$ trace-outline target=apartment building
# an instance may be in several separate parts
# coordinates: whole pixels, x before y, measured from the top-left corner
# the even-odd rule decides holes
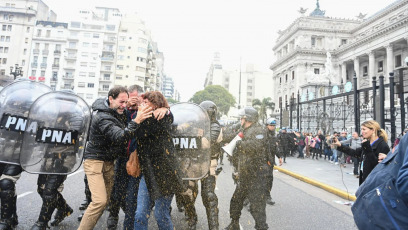
[[[35,26],[37,21],[56,21],[56,14],[52,11],[50,11],[48,6],[42,0],[0,0],[0,76],[6,75],[10,75],[10,67],[15,67],[16,63],[22,69],[24,78],[26,77],[30,61],[30,54],[32,40]]]

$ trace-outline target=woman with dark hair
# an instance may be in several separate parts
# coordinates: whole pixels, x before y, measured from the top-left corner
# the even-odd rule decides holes
[[[390,149],[387,143],[388,138],[385,130],[381,129],[379,123],[374,120],[369,120],[362,123],[361,128],[361,132],[364,139],[362,142],[361,147],[354,150],[347,146],[343,145],[334,137],[332,144],[336,145],[338,150],[354,157],[358,158],[360,165],[360,171],[359,184],[361,185],[365,180],[370,173],[375,167],[388,153]]]
[[[155,109],[163,107],[169,108],[167,101],[161,93],[156,91],[146,93],[142,96],[145,106],[153,107],[153,117],[146,119],[141,125],[136,134],[138,153],[141,169],[141,177],[137,200],[137,208],[135,216],[135,220],[134,229],[148,229],[148,221],[153,205],[155,206],[155,216],[159,229],[169,229],[173,230],[173,226],[170,214],[170,207],[173,195],[184,191],[182,179],[179,174],[178,165],[174,153],[174,147],[170,131],[171,124],[173,123],[173,116],[169,110],[162,120],[153,119],[157,116]]]

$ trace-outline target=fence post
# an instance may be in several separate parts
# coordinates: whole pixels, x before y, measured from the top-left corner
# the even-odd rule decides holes
[[[395,110],[394,91],[394,74],[395,73],[391,72],[389,74],[389,78],[390,96],[390,109],[391,131],[391,143],[393,144],[395,140],[396,128],[395,121],[396,123]]]
[[[376,103],[376,79],[375,75],[372,79],[374,80],[372,80],[373,90],[373,117],[375,121],[376,119],[376,106],[377,108]]]
[[[357,79],[355,71],[354,73],[353,81],[354,89],[354,113],[355,127],[355,131],[358,133],[360,133],[360,124],[359,103],[359,93],[357,87]]]
[[[292,125],[293,113],[292,114],[293,108],[293,103],[294,99],[292,96],[290,99],[289,111],[290,113],[290,122],[289,126],[290,124],[290,129],[292,129]]]
[[[401,132],[402,134],[405,128],[405,109],[404,92],[404,86],[403,81],[404,83],[403,76],[403,68],[400,68],[399,71],[399,83],[398,92],[400,100],[400,104],[401,128]]]
[[[283,127],[282,120],[283,122],[282,117],[282,112],[283,108],[282,104],[283,104],[281,99],[280,104],[280,127],[281,129]]]
[[[379,86],[380,106],[379,110],[380,112],[379,123],[381,127],[381,128],[385,129],[385,95],[384,80],[384,76],[381,75],[379,78]]]
[[[301,131],[301,127],[300,122],[301,121],[300,116],[301,115],[300,112],[300,94],[298,89],[297,100],[297,128],[299,131],[299,132]]]

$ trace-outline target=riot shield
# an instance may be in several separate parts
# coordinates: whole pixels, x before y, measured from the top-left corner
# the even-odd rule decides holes
[[[210,149],[210,121],[206,111],[198,105],[191,103],[178,103],[171,106],[171,112],[173,113],[174,119],[172,130],[172,135],[177,159],[182,171],[182,176],[184,180],[195,180],[203,178],[209,171],[211,154]]]
[[[0,162],[5,163],[19,165],[20,163],[19,156],[24,132],[27,127],[27,119],[31,105],[38,97],[53,90],[51,88],[41,83],[26,81],[18,81],[5,86],[0,92],[0,114],[1,118],[0,123]]]
[[[86,102],[78,96],[72,93],[58,91],[45,94],[37,99],[31,107],[27,122],[28,129],[25,131],[20,158],[20,162],[23,169],[29,173],[58,174],[65,175],[76,171],[81,165],[91,117],[91,112]]]

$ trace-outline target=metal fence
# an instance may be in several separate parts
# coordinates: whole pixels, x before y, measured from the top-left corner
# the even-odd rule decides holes
[[[389,84],[384,84],[384,76],[380,76],[377,81],[376,77],[372,77],[372,86],[367,88],[357,89],[357,77],[353,78],[352,89],[350,84],[345,86],[341,85],[335,90],[328,90],[327,96],[313,99],[301,99],[299,91],[297,97],[290,99],[288,104],[284,106],[280,105],[280,115],[281,126],[286,126],[290,128],[296,128],[304,132],[308,132],[317,133],[318,130],[322,130],[326,134],[330,134],[336,131],[346,131],[350,133],[354,131],[360,133],[360,125],[363,121],[371,119],[378,121],[381,127],[386,130],[390,138],[391,144],[401,134],[408,124],[406,115],[408,104],[408,73],[407,68],[400,68],[389,75]],[[306,95],[310,94],[307,91]],[[390,103],[385,104],[386,101]]]

